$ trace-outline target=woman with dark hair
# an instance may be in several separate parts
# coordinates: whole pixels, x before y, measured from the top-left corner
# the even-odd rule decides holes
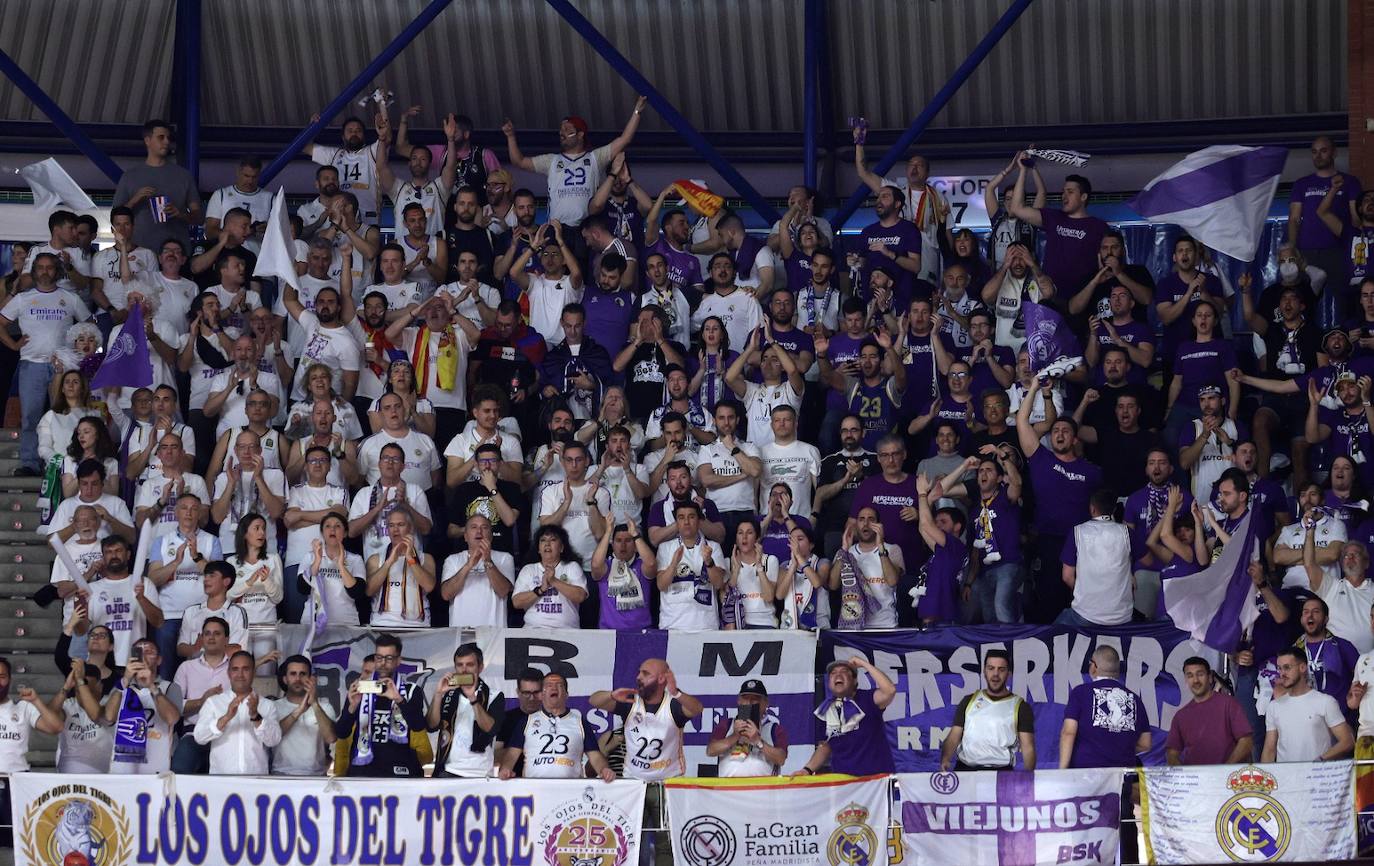
[[[802,526],[794,526],[789,534],[792,556],[781,573],[776,592],[782,602],[781,628],[807,630],[830,627],[830,615],[829,596],[826,585],[829,568],[829,561],[817,555],[814,533]]]
[[[319,538],[312,541],[310,554],[305,563],[299,564],[298,587],[300,592],[313,599],[317,614],[322,608],[327,624],[357,626],[360,622],[358,605],[367,601],[366,567],[361,555],[345,550],[344,543],[348,535],[347,519],[337,511],[329,511],[319,521]]]
[[[43,463],[43,482],[39,496],[41,508],[45,510],[53,508],[64,498],[62,477],[64,463],[79,421],[90,416],[103,425],[108,422],[102,411],[104,404],[97,406],[91,402],[89,388],[85,378],[78,370],[70,370],[60,376],[60,385],[48,411],[43,414],[37,425],[38,453]]]
[[[415,371],[410,361],[406,359],[397,359],[390,362],[384,387],[384,394],[393,393],[402,399],[405,414],[412,428],[432,438],[435,433],[437,420],[433,404],[427,399],[419,395],[416,389]],[[380,396],[369,405],[368,413],[371,429],[377,432],[383,428],[383,419],[379,410]]]
[[[246,611],[249,627],[274,625],[279,621],[277,609],[283,598],[283,568],[281,559],[276,552],[269,549],[266,517],[251,511],[242,517],[235,533],[235,552],[228,560],[235,568],[236,578],[226,594],[229,600],[240,604]],[[275,629],[251,631],[252,651],[260,669],[267,654],[278,651]]]
[[[78,488],[76,472],[79,465],[85,460],[92,459],[100,461],[106,470],[105,492],[119,496],[121,476],[116,446],[106,424],[98,417],[87,416],[79,419],[73,431],[61,467],[62,498],[74,497]]]
[[[1349,455],[1339,454],[1331,460],[1326,492],[1322,503],[1323,507],[1329,509],[1335,517],[1344,523],[1348,531],[1352,530],[1364,521],[1370,509],[1365,496],[1365,490],[1361,479],[1359,467]]]
[[[722,319],[716,316],[709,316],[703,321],[700,336],[700,347],[696,353],[688,358],[688,371],[691,376],[689,391],[709,416],[714,412],[715,404],[732,395],[725,382],[725,375],[740,354],[730,349],[730,337]]]
[[[525,612],[524,625],[530,627],[579,628],[579,606],[588,596],[587,584],[580,560],[573,551],[566,531],[559,525],[544,525],[534,534],[528,555],[528,560],[519,573],[513,587],[512,602],[515,608]]]
[[[757,629],[776,628],[777,622],[774,613],[774,601],[778,581],[779,559],[764,551],[761,545],[761,531],[758,521],[752,517],[744,517],[736,527],[735,542],[729,561],[729,573],[721,608],[724,629]]]

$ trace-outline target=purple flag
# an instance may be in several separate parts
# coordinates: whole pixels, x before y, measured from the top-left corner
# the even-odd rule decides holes
[[[1026,335],[1026,347],[1033,371],[1044,376],[1061,376],[1084,363],[1077,339],[1058,312],[1046,305],[1025,300],[1023,306]]]
[[[1208,646],[1223,652],[1234,652],[1239,648],[1245,634],[1252,626],[1258,615],[1254,586],[1248,572],[1251,562],[1258,558],[1256,527],[1252,508],[1236,529],[1217,560],[1197,573],[1173,578],[1165,582],[1163,589],[1167,613],[1177,627]]]
[[[104,360],[90,382],[91,389],[107,387],[145,387],[152,384],[153,374],[141,303],[134,303],[130,306],[129,314],[118,335],[111,339],[107,347]]]

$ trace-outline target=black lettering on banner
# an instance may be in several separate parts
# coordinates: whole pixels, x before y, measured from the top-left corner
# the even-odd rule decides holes
[[[751,675],[766,676],[775,676],[780,673],[784,642],[760,640],[751,644],[742,663],[737,657],[734,642],[710,642],[703,644],[699,676],[709,677],[718,675],[718,668],[724,668],[724,675],[734,677]]]
[[[505,670],[508,677],[513,678],[526,667],[533,667],[561,675],[570,682],[579,675],[574,661],[579,653],[577,645],[564,641],[523,637],[507,637],[505,648]]]

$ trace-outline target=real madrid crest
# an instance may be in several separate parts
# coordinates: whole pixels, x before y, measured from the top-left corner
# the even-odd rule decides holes
[[[1291,841],[1291,819],[1281,804],[1270,795],[1279,787],[1274,776],[1258,767],[1246,766],[1230,774],[1225,784],[1236,794],[1225,802],[1218,811],[1215,828],[1218,845],[1235,861],[1273,861],[1281,858]]]

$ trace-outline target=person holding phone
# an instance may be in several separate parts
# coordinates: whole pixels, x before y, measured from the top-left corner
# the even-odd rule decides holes
[[[423,691],[415,681],[408,682],[398,672],[402,657],[402,640],[391,634],[381,634],[375,639],[374,668],[372,677],[356,679],[349,687],[347,701],[334,726],[334,734],[341,739],[349,738],[348,763],[344,775],[352,777],[417,778],[424,776],[421,760],[412,743],[411,731],[424,730],[427,721]]]
[[[740,688],[735,717],[723,717],[716,724],[707,747],[707,755],[718,757],[718,776],[723,777],[740,777],[778,775],[788,756],[788,741],[787,732],[778,721],[768,718],[769,702],[766,687],[760,679],[749,679]]]
[[[484,667],[484,656],[477,644],[469,642],[459,646],[454,655],[454,670],[440,678],[427,715],[428,729],[440,733],[433,775],[439,777],[484,778],[492,774],[495,756],[494,739],[505,718],[505,697],[500,691],[494,691],[480,675]]]
[[[158,669],[161,660],[156,641],[144,637],[133,644],[120,683],[120,687],[104,705],[105,722],[119,730],[121,721],[132,721],[135,717],[145,719],[147,726],[146,742],[140,747],[136,742],[122,743],[116,734],[109,773],[116,774],[153,775],[170,770],[176,727],[182,716],[183,694],[180,687],[159,676]]]

